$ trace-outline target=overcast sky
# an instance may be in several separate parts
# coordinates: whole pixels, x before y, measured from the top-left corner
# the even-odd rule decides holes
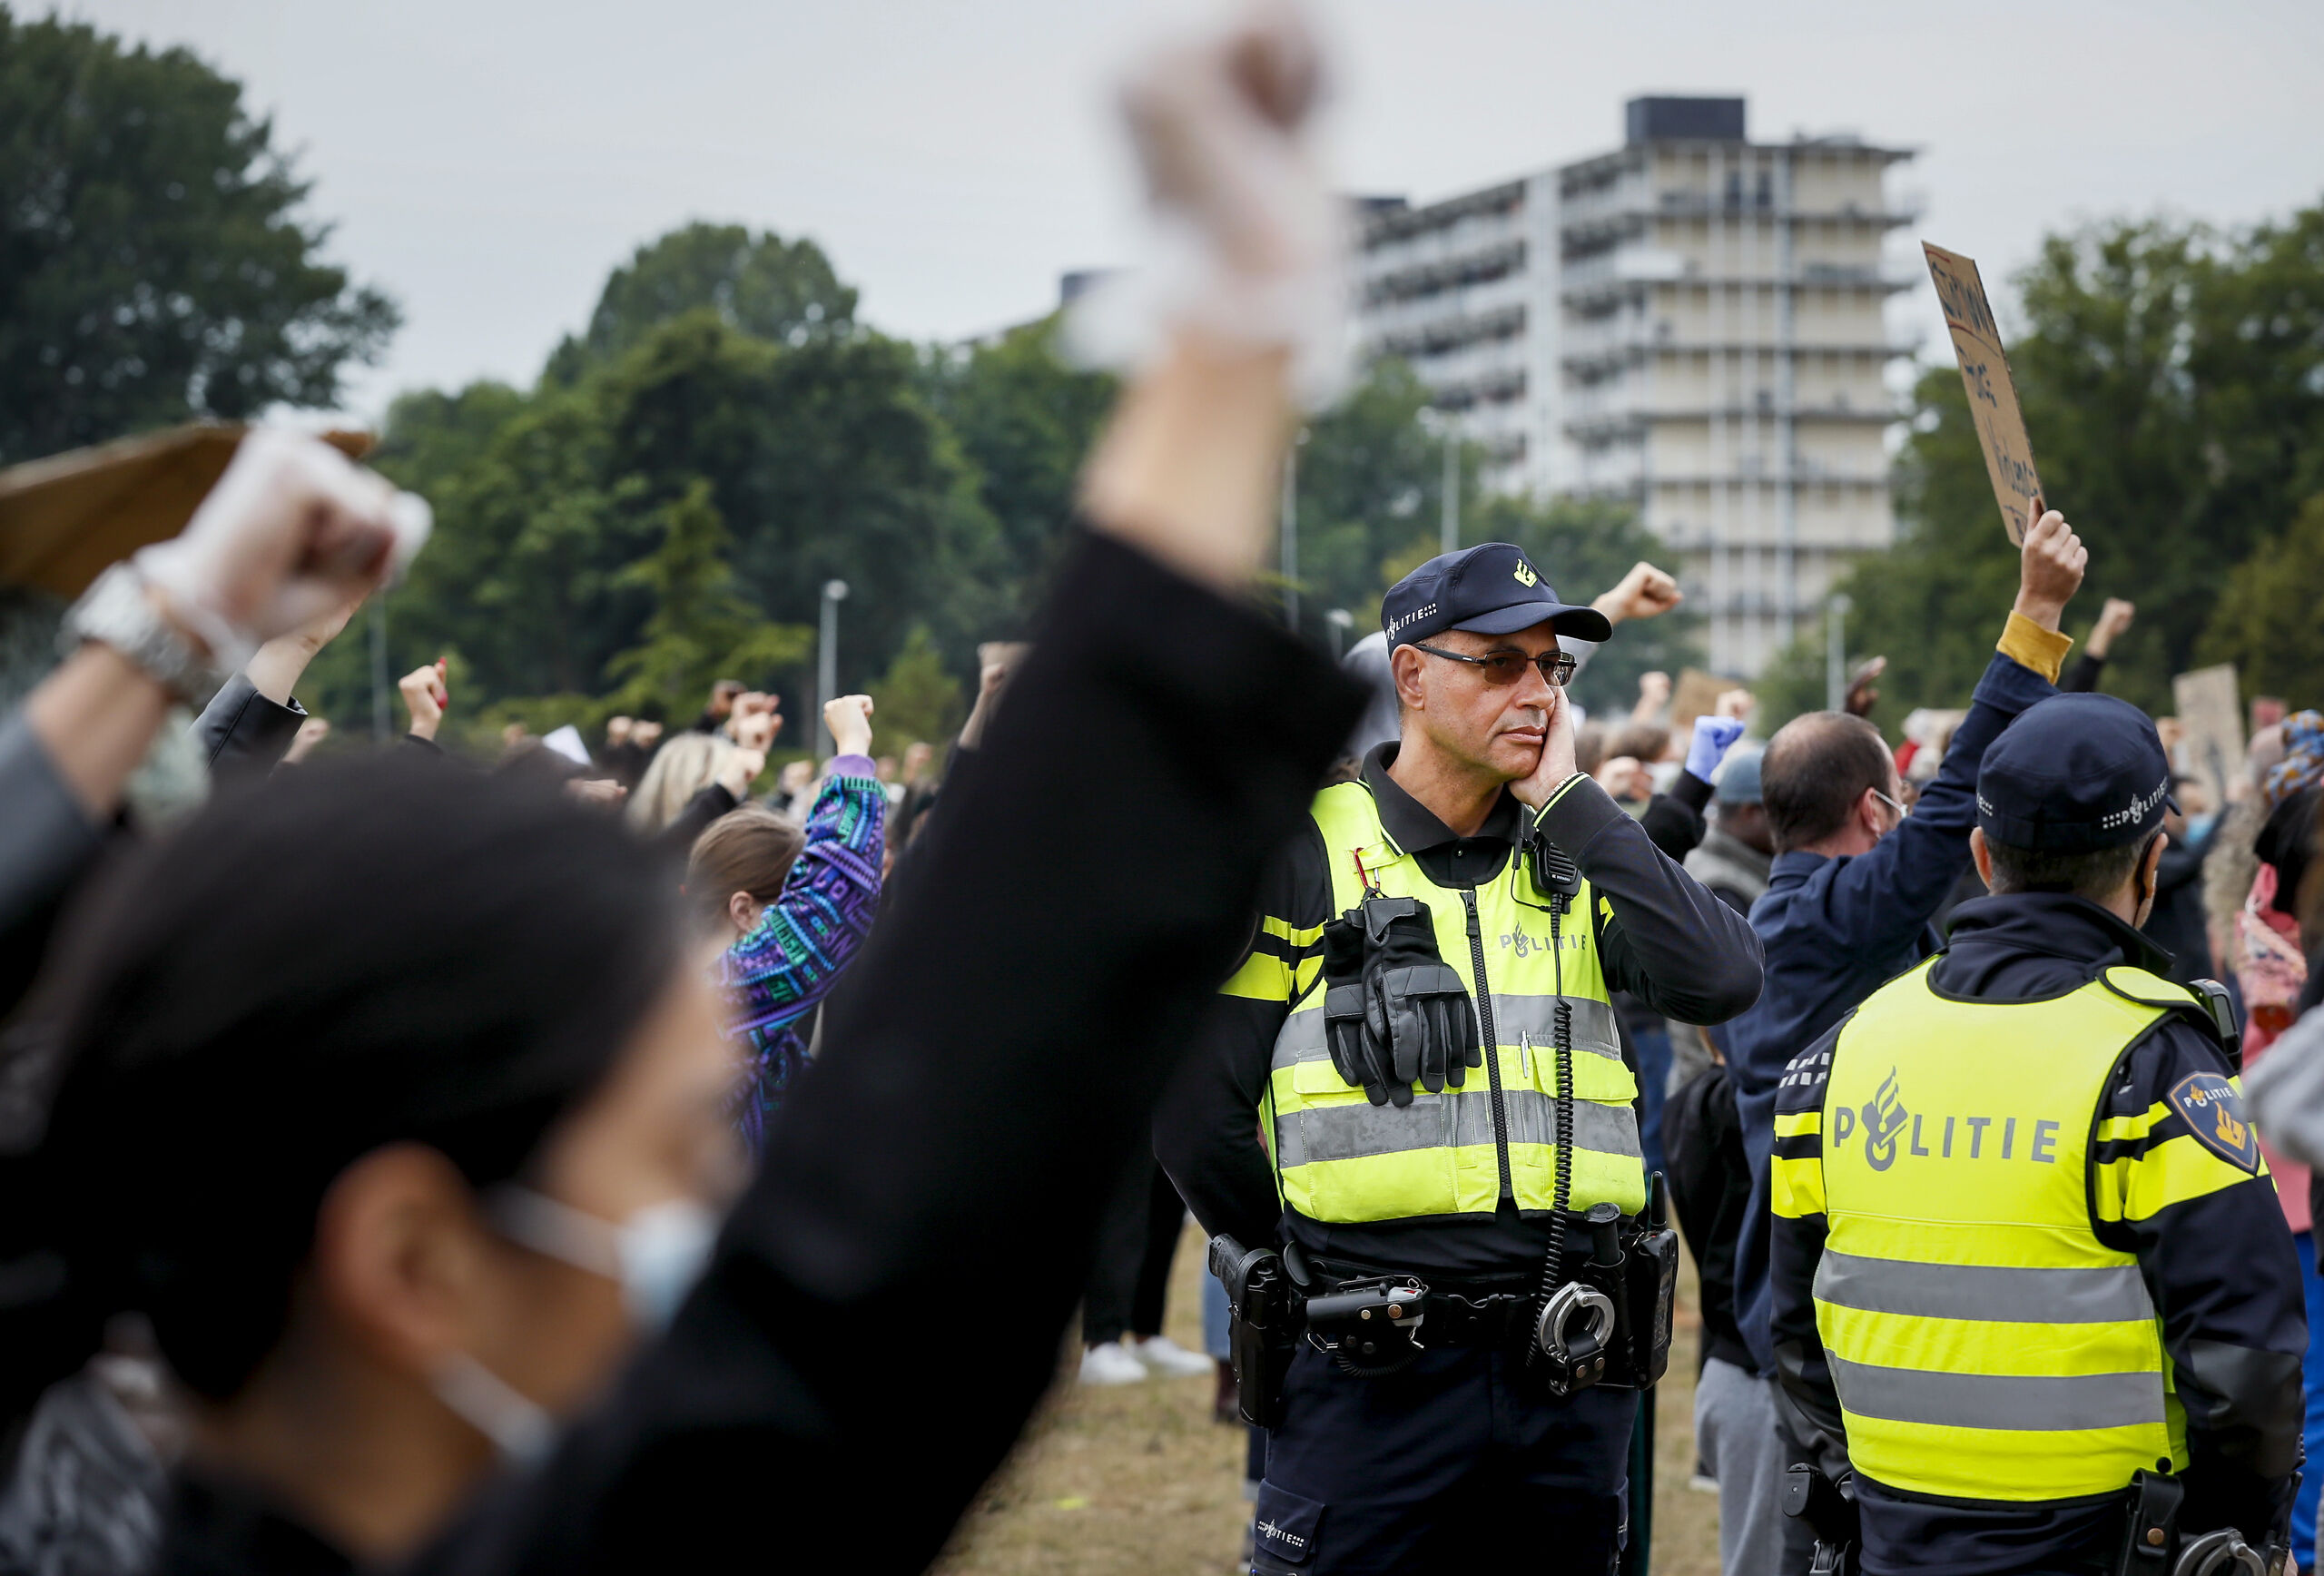
[[[313,212],[338,222],[332,254],[400,300],[407,319],[382,367],[359,376],[350,405],[373,416],[398,389],[489,377],[528,382],[560,334],[582,325],[606,273],[643,241],[692,218],[730,220],[816,239],[862,292],[862,316],[886,331],[919,338],[961,338],[1047,311],[1061,270],[1119,261],[1132,243],[1127,168],[1108,111],[1108,84],[1140,38],[1209,8],[1179,0],[60,0],[63,12],[158,44],[186,44],[239,81],[315,183]],[[1755,138],[1845,129],[1921,152],[1890,179],[1926,208],[1917,233],[1977,257],[1993,285],[2028,257],[2043,230],[2091,218],[2162,211],[2235,225],[2324,198],[2316,64],[2324,58],[2324,6],[2312,0],[2035,0],[1552,3],[1548,0],[1328,0],[1318,6],[1340,69],[1329,140],[1341,185],[1426,200],[1614,146],[1624,98],[1641,92],[1744,93]],[[1924,289],[1915,305],[1940,349],[1933,300]]]

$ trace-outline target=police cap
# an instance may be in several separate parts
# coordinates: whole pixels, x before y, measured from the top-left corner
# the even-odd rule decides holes
[[[2116,697],[2083,693],[2055,694],[2022,713],[1989,747],[1983,757],[1978,778],[1978,823],[1989,842],[2017,849],[2068,855],[2141,842],[2161,825],[2165,808],[2177,809],[2170,796],[2171,768],[2154,725],[2142,711]]]
[[[1549,621],[1558,634],[1600,642],[1610,637],[1611,623],[1594,607],[1564,604],[1520,548],[1507,543],[1489,543],[1430,559],[1400,580],[1385,595],[1381,614],[1388,646],[1416,643],[1455,628],[1484,635],[1506,635]]]

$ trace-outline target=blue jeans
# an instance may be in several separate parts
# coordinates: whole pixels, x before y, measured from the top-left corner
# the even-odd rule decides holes
[[[1649,1175],[1667,1169],[1661,1138],[1661,1118],[1673,1057],[1668,1029],[1659,1028],[1634,1033],[1630,1040],[1638,1063],[1638,1079],[1640,1091],[1640,1134],[1645,1169]]]
[[[2319,1475],[2324,1473],[2324,1278],[2319,1276],[2312,1233],[2301,1232],[2293,1236],[2303,1276],[2309,1340],[2303,1365],[2305,1410],[2304,1433],[2308,1462],[2294,1506],[2291,1534],[2294,1561],[2301,1571],[2312,1569],[2316,1560]]]

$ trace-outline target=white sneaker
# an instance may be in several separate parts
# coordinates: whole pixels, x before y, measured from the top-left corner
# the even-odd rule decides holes
[[[1137,1361],[1157,1376],[1170,1378],[1216,1374],[1216,1365],[1213,1358],[1189,1352],[1165,1335],[1157,1335],[1143,1340],[1125,1343],[1127,1349]]]
[[[1106,1342],[1085,1350],[1079,1371],[1079,1383],[1089,1385],[1118,1385],[1145,1382],[1149,1376],[1147,1368],[1119,1342]]]

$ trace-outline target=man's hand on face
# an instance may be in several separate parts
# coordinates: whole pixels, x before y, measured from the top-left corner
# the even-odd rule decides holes
[[[1572,705],[1565,690],[1552,688],[1544,741],[1537,766],[1530,775],[1512,783],[1511,791],[1521,803],[1537,811],[1570,779],[1577,774]]]
[[[2060,512],[2051,509],[2032,519],[2024,536],[2021,562],[2021,586],[2013,610],[2052,633],[2059,630],[2063,607],[2081,585],[2087,564],[2088,551]]]

